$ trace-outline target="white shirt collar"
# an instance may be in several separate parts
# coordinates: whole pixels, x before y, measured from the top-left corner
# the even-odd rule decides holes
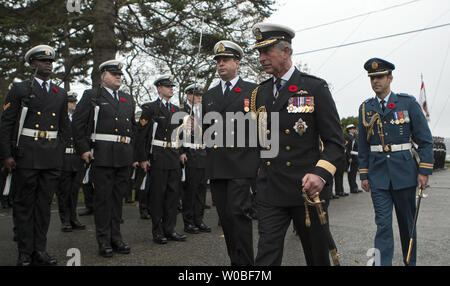
[[[290,68],[281,78],[282,80],[282,85],[285,82],[289,81],[289,80],[292,76],[295,70],[295,66],[292,64]],[[274,83],[276,80],[275,76],[273,79]]]
[[[105,88],[111,96],[115,99],[116,99],[114,96],[114,91],[111,89],[105,86],[102,87]],[[117,93],[118,95],[118,91],[117,89]]]
[[[35,79],[39,84],[42,89],[42,84],[44,81],[42,79],[35,77]],[[50,88],[50,86],[51,80],[48,80],[47,83],[47,92],[49,92]]]
[[[392,90],[384,99],[385,101],[385,105],[388,101],[389,102],[390,95],[392,94]],[[382,99],[380,99],[377,95],[376,97],[380,105]]]
[[[167,107],[167,104],[170,103],[163,98],[161,96],[160,99],[163,104],[163,105]]]
[[[235,86],[239,79],[239,76],[236,77],[229,82],[231,83],[230,90]],[[221,84],[223,93],[225,92],[226,88],[226,81],[225,81],[221,79]]]
[[[295,70],[296,69],[294,65],[292,64],[289,70],[281,77],[282,81],[281,80],[281,85],[285,84],[288,80],[289,81],[293,74]],[[274,83],[273,91],[274,96],[277,92],[277,89],[275,84]],[[276,77],[273,77],[273,82],[275,83],[276,79]]]

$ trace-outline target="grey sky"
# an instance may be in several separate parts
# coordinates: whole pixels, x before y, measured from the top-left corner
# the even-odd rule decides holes
[[[450,56],[450,25],[442,28],[330,50],[296,56],[293,62],[307,63],[312,74],[325,79],[332,85],[332,91],[341,117],[357,116],[359,105],[366,99],[374,96],[367,74],[363,68],[365,61],[373,57],[383,58],[395,64],[394,79],[391,87],[394,92],[410,94],[419,97],[421,81],[421,73],[423,74],[431,120],[429,124],[433,135],[450,137]],[[315,29],[297,33],[293,41],[294,53],[306,51],[389,35],[443,24],[450,23],[450,0],[423,0],[404,6]],[[277,10],[267,21],[286,25],[297,30],[381,9],[410,1],[411,0],[278,0],[276,6]]]

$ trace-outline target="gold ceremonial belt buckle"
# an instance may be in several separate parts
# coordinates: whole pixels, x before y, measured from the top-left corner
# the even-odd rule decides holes
[[[126,136],[120,136],[120,142],[122,143],[126,143]]]
[[[38,137],[42,139],[47,137],[47,131],[39,131],[38,133]]]
[[[391,145],[389,144],[387,144],[383,146],[383,151],[384,153],[391,152]]]
[[[167,142],[167,143],[166,147],[169,148],[171,148],[171,142]]]

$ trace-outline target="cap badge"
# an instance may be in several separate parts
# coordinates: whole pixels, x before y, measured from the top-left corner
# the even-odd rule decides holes
[[[256,38],[257,42],[258,41],[262,40],[263,37],[261,32],[259,28],[256,28],[254,32],[254,34]]]
[[[118,69],[122,69],[123,65],[122,63],[119,63],[117,66]]]
[[[50,51],[49,50],[45,50],[45,55],[49,56],[50,55]]]
[[[221,43],[220,43],[218,48],[217,51],[218,52],[224,52],[226,50],[224,45]]]
[[[374,61],[371,66],[373,70],[374,68],[374,70],[378,69],[379,66],[377,62]]]

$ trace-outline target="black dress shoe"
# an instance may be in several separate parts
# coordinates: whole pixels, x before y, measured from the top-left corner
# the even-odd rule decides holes
[[[206,204],[204,205],[204,209],[211,209],[211,206]]]
[[[349,195],[350,194],[344,192],[337,195],[341,196],[339,197],[344,197]]]
[[[105,244],[101,244],[99,247],[99,255],[106,258],[111,258],[113,255],[113,249],[109,246]]]
[[[128,199],[124,202],[127,204],[132,204],[135,202],[131,199]]]
[[[359,193],[364,191],[358,189],[356,190],[351,191],[351,193]]]
[[[205,224],[203,223],[202,223],[196,227],[198,228],[200,232],[209,232],[207,233],[211,232],[211,228]]]
[[[174,233],[166,235],[166,236],[168,240],[177,241],[186,241],[187,236],[183,234],[179,234],[175,232]]]
[[[158,235],[154,237],[153,240],[155,243],[160,244],[166,244],[167,242],[167,238],[161,235]]]
[[[30,255],[24,253],[20,253],[17,262],[16,266],[31,266],[32,262],[32,259]]]
[[[332,195],[331,199],[339,199],[339,196],[336,195]]]
[[[114,243],[112,245],[112,250],[115,252],[122,254],[129,254],[131,250],[131,248],[125,243],[121,241],[120,242]]]
[[[37,251],[33,253],[32,258],[32,264],[36,266],[53,266],[57,265],[57,260],[49,255],[47,252],[43,251]]]
[[[64,223],[63,225],[62,223],[61,230],[63,232],[72,232],[72,230],[73,230],[71,225],[66,223]]]
[[[141,213],[140,218],[143,219],[147,220],[151,219],[151,216],[147,213]]]
[[[191,224],[187,224],[189,225],[185,225],[184,230],[187,233],[194,234],[198,234],[200,229],[195,226]]]
[[[77,220],[75,220],[71,222],[71,225],[74,230],[82,230],[86,229],[86,225],[83,224]]]
[[[93,213],[93,210],[88,208],[85,209],[78,213],[80,214],[77,215],[81,216],[85,216],[94,214]]]

